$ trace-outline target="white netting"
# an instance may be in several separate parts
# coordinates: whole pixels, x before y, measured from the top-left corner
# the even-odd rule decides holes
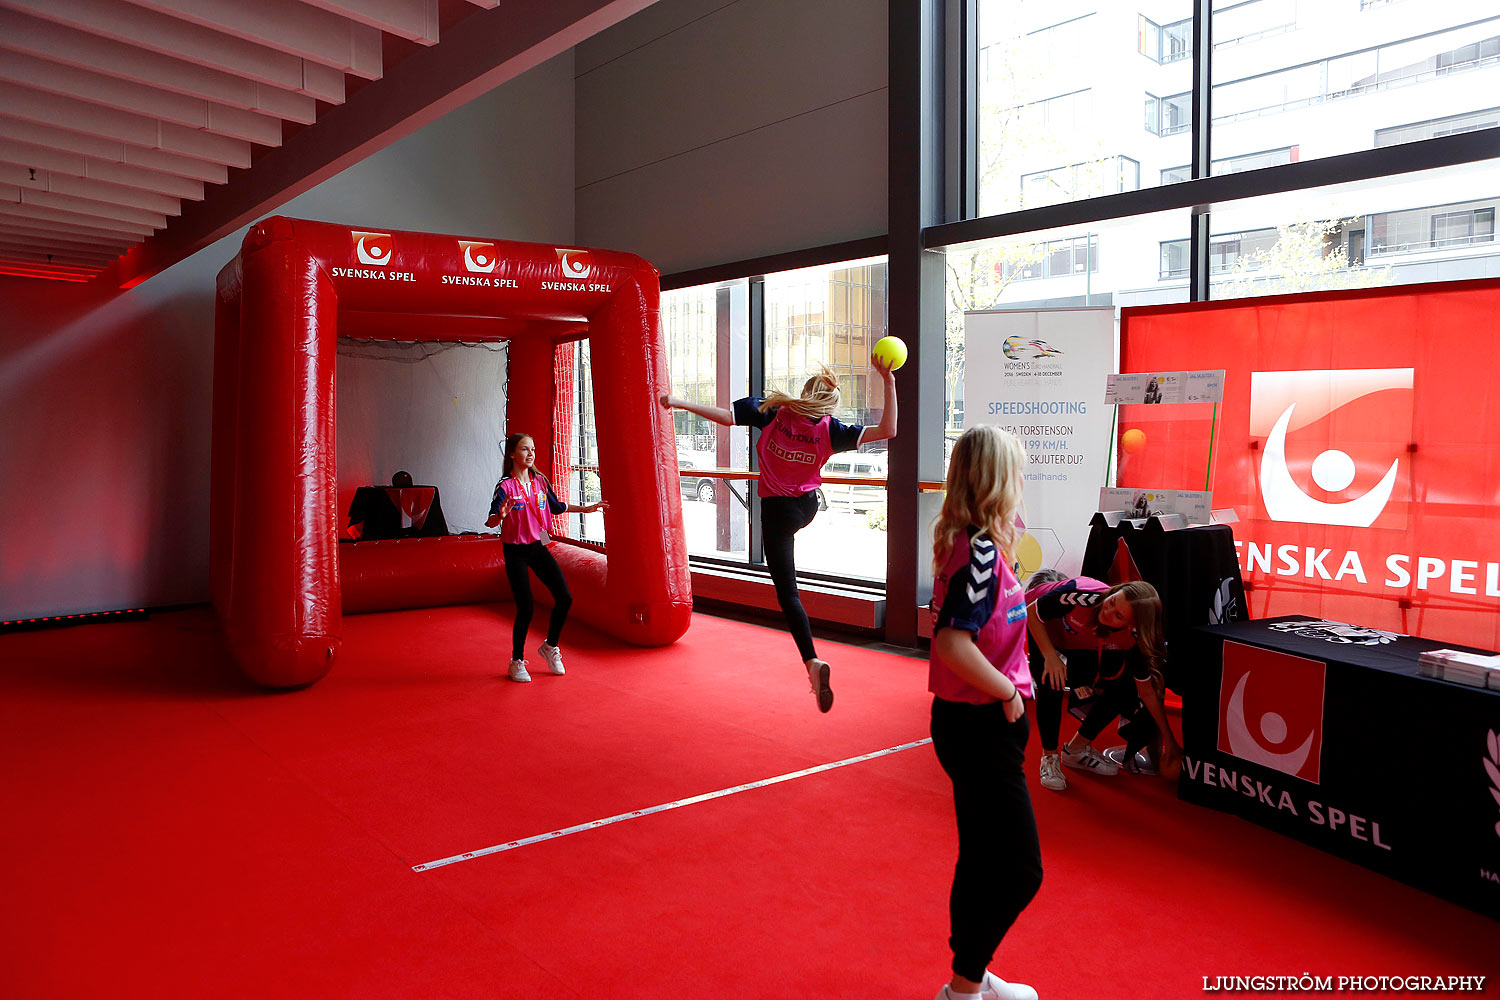
[[[341,529],[355,490],[360,486],[388,485],[397,470],[409,471],[416,485],[436,486],[450,532],[483,530],[494,486],[500,475],[505,422],[507,343],[409,342],[339,338],[336,395],[338,481]]]

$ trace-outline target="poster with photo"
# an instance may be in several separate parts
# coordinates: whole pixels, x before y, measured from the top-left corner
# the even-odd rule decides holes
[[[1105,400],[1106,404],[1162,404],[1204,402],[1217,403],[1223,400],[1224,370],[1159,372],[1108,375]]]
[[[1102,488],[1099,492],[1099,511],[1123,511],[1126,517],[1135,519],[1162,515],[1181,514],[1189,524],[1212,524],[1212,492],[1137,488]]]

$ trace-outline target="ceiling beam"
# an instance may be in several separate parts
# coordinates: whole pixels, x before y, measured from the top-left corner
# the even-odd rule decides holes
[[[202,200],[204,192],[203,182],[150,170],[100,160],[87,156],[30,144],[0,139],[0,164],[47,171],[82,179],[94,180],[136,190],[167,195],[180,199]]]
[[[70,252],[59,249],[55,250],[13,243],[0,238],[0,256],[17,260],[26,260],[42,264],[72,266],[98,271],[109,265],[114,259],[114,255]]]
[[[110,184],[73,177],[69,175],[0,163],[0,184],[14,185],[20,188],[71,196],[141,209],[167,216],[181,215],[181,201],[170,196],[145,192]]]
[[[52,94],[114,109],[138,114],[183,126],[264,145],[275,146],[281,143],[281,119],[170,92],[148,85],[130,82],[21,53],[0,51],[0,81],[43,90]]]
[[[90,255],[101,255],[111,260],[124,253],[130,244],[110,244],[90,241],[83,237],[66,237],[17,226],[0,225],[0,241],[15,246],[50,249],[55,248],[62,252]]]
[[[0,139],[11,140],[84,155],[115,163],[139,167],[217,184],[223,184],[228,178],[228,166],[157,150],[142,148],[98,137],[15,119],[0,117]]]
[[[83,102],[0,82],[0,116],[41,125],[60,123],[68,130],[120,142],[150,150],[157,150],[228,166],[249,167],[251,160],[249,143],[137,115],[113,111]]]
[[[116,235],[130,235],[140,239],[152,234],[153,227],[50,207],[20,200],[18,189],[0,189],[0,219],[32,219],[65,223],[72,226],[102,231]]]
[[[115,233],[62,223],[28,218],[0,217],[0,231],[14,237],[23,237],[30,240],[57,240],[68,241],[117,250],[121,253],[138,243],[139,239],[133,235]],[[4,215],[2,206],[0,206],[0,216]]]
[[[439,38],[439,21],[438,0],[303,0],[308,4],[424,45],[435,44]]]
[[[316,119],[316,98],[157,53],[10,10],[0,9],[0,47],[180,94],[306,124]]]
[[[434,120],[644,8],[654,0],[510,0],[502,8],[469,15],[441,46],[412,52],[380,80],[363,87],[348,104],[325,112],[315,128],[302,130],[257,159],[255,169],[237,173],[228,183],[206,192],[204,202],[183,206],[183,215],[117,264],[99,280],[132,286],[244,226],[265,216],[292,198]]]
[[[88,216],[104,221],[148,227],[148,232],[165,227],[167,221],[165,214],[126,206],[18,186],[0,185],[0,195],[7,201],[22,205],[36,206]],[[13,209],[15,205],[7,204],[7,209]]]
[[[335,103],[343,101],[342,74],[338,74],[337,93],[317,91],[332,90],[328,74],[307,73],[306,60],[289,53],[247,41],[173,17],[110,0],[5,0],[7,6],[105,38],[112,38],[152,51]]]
[[[372,80],[380,78],[382,70],[382,42],[380,30],[295,0],[169,0],[125,0],[130,4],[221,33]]]

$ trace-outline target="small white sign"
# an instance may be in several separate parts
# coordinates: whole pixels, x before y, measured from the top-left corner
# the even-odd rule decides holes
[[[1116,374],[1108,376],[1105,403],[1110,404],[1139,404],[1209,402],[1222,402],[1225,370],[1209,371],[1156,372],[1146,373]]]
[[[1122,511],[1127,518],[1143,518],[1160,515],[1179,514],[1190,524],[1212,524],[1211,492],[1155,489],[1102,488],[1099,497],[1099,511]]]

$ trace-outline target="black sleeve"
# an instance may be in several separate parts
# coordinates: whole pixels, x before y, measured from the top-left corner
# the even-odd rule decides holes
[[[554,515],[565,513],[567,509],[567,503],[558,500],[550,482],[544,478],[542,481],[545,488],[548,500],[548,505],[550,512]]]
[[[746,397],[736,400],[732,405],[733,418],[736,425],[760,428],[768,426],[774,418],[776,412],[775,408],[762,413],[758,408],[764,400],[759,397]]]
[[[1074,582],[1069,581],[1060,585],[1039,598],[1035,603],[1038,617],[1044,620],[1061,618],[1074,609],[1080,607],[1098,607],[1107,596],[1107,592],[1083,591],[1078,590]]]
[[[830,417],[829,424],[830,439],[833,452],[838,453],[852,451],[858,448],[864,425],[847,425],[834,418]]]
[[[489,510],[489,517],[498,516],[500,512],[500,508],[506,497],[503,487],[504,479],[509,477],[504,477],[497,483]]]
[[[998,550],[991,539],[983,535],[977,535],[969,542],[970,560],[957,571],[949,582],[944,601],[939,613],[935,629],[954,628],[977,634],[989,620],[994,610],[999,576],[997,572]]]
[[[1152,680],[1152,675],[1149,663],[1143,653],[1137,648],[1132,648],[1126,651],[1126,666],[1132,678],[1139,682],[1148,682]]]

